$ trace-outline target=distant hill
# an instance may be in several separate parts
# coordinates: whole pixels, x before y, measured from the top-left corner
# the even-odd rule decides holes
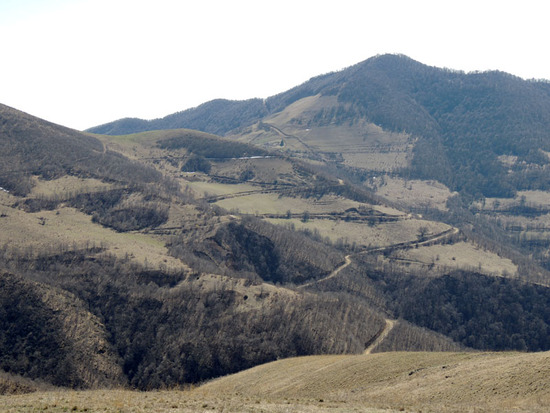
[[[160,180],[161,176],[158,172],[134,163],[117,153],[107,150],[101,141],[87,134],[45,121],[4,105],[0,105],[0,145],[2,149],[2,161],[0,165],[0,186],[17,195],[26,195],[32,188],[31,176],[39,176],[45,179],[54,179],[66,175],[96,178],[128,183],[146,183]]]
[[[160,119],[150,120],[145,120],[134,118],[126,118],[88,129],[88,132],[111,135],[122,135],[146,131],[165,129],[174,129],[187,128],[222,135],[231,130],[255,121],[269,113],[262,99],[253,99],[242,101],[234,101],[218,99],[203,104],[195,108],[172,114]]]
[[[408,176],[425,179],[437,179],[452,189],[474,197],[513,196],[518,189],[548,189],[550,185],[546,169],[548,158],[542,151],[550,151],[550,83],[545,81],[527,81],[502,72],[467,73],[427,66],[401,55],[384,55],[374,57],[341,71],[314,78],[290,90],[262,101],[257,99],[237,102],[219,100],[206,103],[196,108],[151,121],[125,119],[89,129],[94,133],[122,134],[144,130],[187,127],[223,135],[252,124],[282,110],[298,100],[315,95],[336,97],[337,104],[328,111],[323,111],[306,126],[353,124],[363,119],[390,131],[407,133],[418,138],[410,167],[402,173]],[[516,161],[512,170],[500,161],[502,156],[514,156]]]

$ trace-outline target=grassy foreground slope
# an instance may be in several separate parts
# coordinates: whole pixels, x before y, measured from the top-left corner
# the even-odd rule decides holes
[[[381,353],[373,355],[343,356],[314,356],[281,360],[213,381],[195,390],[207,399],[224,395],[235,395],[245,399],[262,399],[276,404],[287,400],[307,400],[332,405],[341,411],[348,411],[345,406],[437,411],[491,411],[544,411],[550,401],[550,391],[547,380],[550,370],[550,353],[412,353]]]
[[[427,412],[545,412],[550,401],[550,389],[547,384],[547,378],[550,373],[550,353],[434,353],[385,353],[369,355],[312,356],[280,360],[213,381],[195,389],[180,391],[136,392],[117,390],[101,390],[81,392],[69,391],[55,391],[0,397],[0,411],[20,412],[29,411],[147,412],[203,412],[207,411],[228,412],[351,412],[355,411],[370,412],[420,411]]]

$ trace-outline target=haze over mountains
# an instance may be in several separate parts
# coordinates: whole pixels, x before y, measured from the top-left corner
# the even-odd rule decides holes
[[[218,100],[156,120],[123,119],[80,133],[0,105],[0,143],[4,149],[0,169],[0,335],[0,366],[7,391],[38,388],[32,379],[73,388],[123,387],[153,389],[196,383],[281,358],[306,355],[351,354],[393,351],[550,350],[550,187],[550,85],[543,81],[527,81],[499,72],[468,74],[425,66],[404,56],[386,55],[373,58],[340,72],[325,74],[267,100],[230,101]]]

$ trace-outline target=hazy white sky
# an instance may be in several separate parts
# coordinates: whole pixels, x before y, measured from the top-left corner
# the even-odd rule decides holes
[[[156,118],[195,106],[215,98],[240,99],[271,96],[297,85],[314,76],[342,69],[381,53],[402,53],[425,64],[468,71],[498,69],[526,78],[550,78],[550,55],[547,44],[550,37],[550,3],[546,1],[429,0],[178,0],[0,0],[0,37],[2,41],[0,67],[0,102],[56,123],[78,129],[83,129],[124,117]]]

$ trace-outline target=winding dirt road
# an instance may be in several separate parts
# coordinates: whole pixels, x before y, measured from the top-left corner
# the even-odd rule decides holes
[[[330,273],[327,277],[304,284],[298,287],[299,288],[304,288],[311,285],[321,282],[325,281],[336,276],[341,271],[351,264],[351,257],[352,256],[349,255],[345,256],[345,262]]]
[[[367,347],[364,352],[364,354],[371,354],[374,349],[386,338],[394,327],[396,323],[396,320],[385,319],[386,323],[386,324],[384,328],[381,332],[378,333],[378,335],[374,341],[369,345]]]

